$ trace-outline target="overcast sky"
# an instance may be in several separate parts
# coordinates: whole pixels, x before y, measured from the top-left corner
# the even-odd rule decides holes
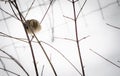
[[[83,9],[79,15],[77,19],[78,33],[78,37],[80,41],[79,44],[85,72],[86,76],[119,76],[120,74],[120,46],[119,48],[120,42],[120,0],[88,0],[85,5]],[[33,19],[34,19],[38,20],[42,28],[40,32],[36,33],[36,35],[40,41],[43,41],[42,44],[54,67],[56,71],[58,76],[81,76],[79,72],[83,73],[82,72],[77,49],[77,45],[75,41],[73,40],[76,40],[75,29],[74,21],[73,20],[74,16],[72,4],[69,0],[55,0],[53,4],[48,11],[47,14],[43,20],[42,22],[42,19],[49,5],[49,0],[35,0],[35,1],[31,9],[27,15],[27,12],[33,1],[34,0],[17,0],[17,1],[19,8],[26,20]],[[0,10],[0,48],[11,55],[20,62],[25,69],[26,69],[30,76],[35,76],[35,72],[29,44],[12,38],[6,37],[2,33],[18,38],[22,38],[27,39],[24,29],[21,22],[15,18],[5,13],[4,11],[9,12],[10,14],[14,15],[10,6],[8,2],[6,3],[2,1],[0,1],[0,7],[5,11]],[[32,42],[34,53],[39,74],[39,76],[41,76],[43,66],[44,66],[43,75],[44,76],[54,76],[54,74],[46,57],[38,43]],[[5,65],[6,69],[16,73],[20,75],[21,76],[27,76],[23,70],[13,61],[10,59],[3,58],[5,57],[9,57],[0,51],[0,68],[4,68],[3,64]],[[78,13],[85,1],[84,0],[80,0],[75,3],[76,9],[76,15],[78,15]],[[15,75],[10,73],[6,73],[6,71],[0,69],[0,76],[17,76]],[[78,71],[60,54],[61,53],[76,67]],[[35,37],[32,41],[36,41]],[[81,39],[85,37],[87,38],[83,39]],[[54,48],[53,48],[49,46],[53,46]],[[55,47],[58,51],[54,49]],[[29,35],[30,37],[31,39],[31,35]],[[92,49],[93,51],[89,50]],[[14,10],[16,10],[15,7]]]

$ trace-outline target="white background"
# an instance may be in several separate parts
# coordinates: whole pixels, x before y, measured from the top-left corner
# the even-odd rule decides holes
[[[119,66],[120,66],[120,46],[119,48],[120,42],[120,30],[107,25],[105,24],[108,23],[116,27],[120,27],[120,6],[117,2],[117,0],[88,0],[79,16],[77,21],[78,31],[78,35],[79,39],[88,36],[87,38],[82,40],[79,44],[80,44],[81,53],[85,71],[86,76],[119,76],[120,74],[120,68],[117,67],[110,63],[88,49],[92,49],[98,53]],[[57,49],[72,63],[73,63],[76,68],[81,72],[81,68],[78,54],[76,42],[68,39],[71,39],[76,40],[75,35],[75,28],[74,21],[70,18],[74,18],[73,11],[72,3],[70,1],[66,0],[56,0],[50,8],[46,16],[42,22],[41,25],[42,28],[40,32],[36,33],[36,36],[40,39],[38,40],[43,41],[51,45]],[[3,34],[0,34],[0,49],[4,50],[15,58],[20,62],[30,75],[31,76],[35,76],[35,72],[33,64],[33,62],[29,45],[27,43],[10,38],[1,36]],[[53,64],[58,76],[80,76],[80,74],[55,50],[49,46],[43,43],[42,44],[44,48],[51,60],[52,64]],[[10,16],[2,11],[0,11],[0,32],[2,32],[11,36],[19,38],[23,38],[27,39],[22,25],[20,21]],[[38,69],[40,75],[42,70],[43,64],[44,66],[43,76],[54,76],[54,74],[42,50],[38,44],[33,42],[32,45],[33,47]],[[26,20],[31,19],[35,19],[39,21],[39,23],[42,19],[49,5],[49,0],[35,0],[35,2],[32,7],[33,7],[29,12],[26,18]],[[2,60],[4,63],[7,69],[16,73],[22,76],[26,76],[26,75],[17,64],[13,61],[9,59],[3,58],[2,57],[9,57],[0,51],[0,55]],[[26,14],[28,9],[33,1],[31,0],[19,0],[18,3],[19,7],[21,11],[25,11],[26,12],[22,13],[25,17]],[[2,1],[0,1],[0,7],[6,11],[14,15],[8,3],[4,4],[6,3]],[[80,0],[74,4],[76,4],[76,13],[77,15],[79,11],[84,2],[84,0]],[[0,76],[8,76],[5,71],[1,70],[0,71]],[[55,28],[54,29],[54,40],[52,43],[52,37],[53,39],[51,27]],[[4,68],[1,62],[0,63],[0,68]],[[14,76],[13,74],[9,73],[10,76]],[[68,38],[66,39],[61,39],[63,38]],[[35,39],[32,40],[36,41]],[[99,1],[100,3],[97,2]],[[8,19],[3,19],[6,18]]]

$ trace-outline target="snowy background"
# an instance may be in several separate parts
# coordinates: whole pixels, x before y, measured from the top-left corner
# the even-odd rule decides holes
[[[80,14],[79,14],[77,19],[78,33],[81,54],[83,62],[85,72],[86,76],[120,76],[120,0],[87,0],[85,5]],[[45,13],[49,6],[50,2],[50,0],[34,0],[32,7],[31,6],[33,0],[16,0],[20,10],[26,20],[32,19],[36,19],[40,22],[42,28],[40,32],[36,33],[36,35],[41,42],[55,69],[58,76],[81,76],[80,73],[82,73],[78,54],[76,41],[75,34],[75,29],[74,20],[72,20],[74,17],[72,2],[69,0],[53,0],[53,4],[50,7],[44,19],[41,23],[41,21]],[[0,50],[2,50],[9,54],[17,60],[25,69],[30,76],[36,76],[31,53],[30,48],[28,43],[27,43],[14,38],[18,38],[23,40],[26,41],[27,38],[24,29],[21,22],[15,18],[5,13],[5,11],[9,13],[10,14],[15,16],[8,2],[5,3],[3,0],[0,0]],[[36,39],[34,37],[32,44],[36,61],[37,69],[38,67],[39,76],[54,76],[54,74],[47,59],[46,58],[40,46],[36,43]],[[7,55],[1,51],[0,52],[0,76],[18,76],[10,72],[13,72],[21,76],[27,76],[25,72]],[[76,14],[78,14],[81,8],[85,1],[86,0],[79,0],[75,2],[76,10]],[[76,69],[62,56],[64,55],[76,68]],[[17,12],[15,8],[14,7],[15,12]],[[4,71],[6,70],[4,69],[8,70],[10,71]],[[31,38],[31,34],[29,37]],[[30,6],[31,8],[29,11]],[[111,25],[106,25],[109,24]]]

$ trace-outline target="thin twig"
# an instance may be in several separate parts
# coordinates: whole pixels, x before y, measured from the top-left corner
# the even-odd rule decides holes
[[[33,1],[26,14],[25,17],[26,18],[33,5],[35,1],[36,0],[33,0]]]
[[[40,24],[41,24],[48,12],[54,0],[51,0],[49,5],[45,13],[40,22]]]
[[[53,7],[53,3],[57,0],[53,0],[55,1],[52,3],[52,13],[51,11],[52,15],[52,24],[50,25],[51,27],[52,38],[51,39],[52,43],[54,40],[54,30],[55,32],[54,27],[54,14]]]
[[[73,20],[74,20],[74,19],[67,16],[63,16],[65,15],[62,16],[68,19]]]
[[[120,27],[117,27],[107,23],[105,23],[109,26],[115,28],[119,30],[120,30]]]
[[[85,2],[83,4],[76,17],[76,20],[78,18],[81,12],[87,1],[88,0],[85,0]]]
[[[80,39],[79,38],[79,42],[91,36],[89,35],[84,37]]]
[[[76,40],[68,38],[63,38],[59,37],[55,37],[53,38],[60,39],[67,40],[71,41],[76,42]],[[91,36],[89,35],[87,36],[86,36],[78,40],[79,42]]]
[[[76,40],[68,38],[63,38],[59,37],[55,37],[53,38],[60,39],[67,40],[76,42]]]
[[[103,56],[91,49],[88,49],[103,59],[110,63],[118,68],[120,68],[120,66],[119,66],[113,62]]]

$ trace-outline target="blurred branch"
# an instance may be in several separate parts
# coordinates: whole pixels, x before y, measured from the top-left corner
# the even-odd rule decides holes
[[[116,0],[116,1],[118,5],[119,7],[120,5],[120,4],[119,0]]]
[[[51,6],[54,1],[55,0],[51,0],[49,5],[47,9],[40,22],[40,25],[46,16]]]
[[[1,58],[10,59],[12,58],[1,56],[0,57]]]
[[[117,62],[120,63],[119,59]]]
[[[76,42],[76,40],[68,38],[63,38],[59,37],[55,37],[53,38],[60,39],[67,40]]]
[[[9,70],[2,68],[0,68],[0,69],[8,72],[17,76],[21,76],[20,75]]]
[[[6,37],[14,39],[21,41],[26,42],[25,39],[21,38],[17,38],[6,34],[2,32],[0,32],[0,34],[3,34],[1,35],[0,36],[5,37]]]
[[[10,17],[6,17],[6,18],[0,20],[0,21],[8,19],[12,17],[16,19],[17,19],[15,16],[7,12],[1,8],[1,7],[0,5],[0,10],[9,15],[10,15]]]
[[[33,5],[35,1],[36,0],[33,0],[33,1],[26,14],[25,17],[26,18]]]
[[[0,61],[4,69],[6,70],[6,67],[2,59],[0,57]],[[6,72],[7,76],[10,76],[7,70]]]
[[[91,36],[89,35],[84,37],[80,39],[79,38],[79,42]]]
[[[6,20],[13,17],[13,18],[17,19],[15,16],[5,11],[0,7],[0,11],[1,10],[7,14],[9,15],[11,15],[5,18]],[[30,8],[33,9],[40,6],[47,5],[48,3],[47,4],[45,3],[41,4],[40,4]],[[29,9],[26,10],[22,11],[20,12],[22,13],[27,12]],[[1,22],[3,19],[0,19]],[[18,13],[17,12],[17,14],[18,14]]]
[[[119,30],[120,30],[120,27],[117,27],[107,23],[105,23],[109,26],[115,28]]]
[[[113,62],[103,56],[91,49],[88,49],[91,51],[106,61],[110,63],[118,68],[120,68],[120,66],[119,66]]]
[[[68,19],[73,20],[75,19],[69,18],[71,17],[65,16],[64,15],[62,16]]]
[[[41,76],[43,76],[44,69],[44,65],[43,65],[41,73]]]
[[[102,17],[102,19],[105,19],[104,16],[102,8],[100,2],[100,0],[97,0],[99,7]]]
[[[0,51],[2,52],[8,56],[17,64],[18,64],[18,67],[19,65],[21,69],[25,72],[27,76],[29,76],[28,72],[27,72],[23,66],[12,56],[3,50],[1,48]]]

